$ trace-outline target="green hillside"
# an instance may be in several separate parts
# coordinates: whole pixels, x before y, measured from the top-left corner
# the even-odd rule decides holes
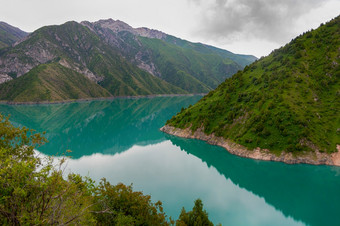
[[[217,54],[209,53],[202,53],[190,48],[184,48],[176,45],[170,44],[162,40],[139,37],[140,40],[144,48],[151,50],[151,55],[150,57],[161,73],[161,78],[168,82],[192,93],[207,92],[215,88],[226,78],[237,72],[242,67],[228,58],[223,58]]]
[[[111,96],[109,92],[97,84],[91,81],[83,75],[62,66],[58,63],[51,63],[47,64],[42,64],[36,67],[26,74],[16,79],[3,84],[0,87],[0,100],[9,100],[17,102],[53,101],[57,101],[77,99],[87,98],[106,97]]]
[[[23,38],[29,34],[25,32],[4,22],[1,22],[0,20],[0,49],[6,47],[10,46],[19,40]]]
[[[300,151],[318,149],[323,152],[335,152],[336,144],[340,144],[340,86],[339,82],[340,74],[340,16],[316,29],[299,36],[283,47],[272,52],[269,56],[260,59],[221,84],[216,90],[212,91],[195,105],[181,111],[181,112],[166,123],[169,125],[181,128],[191,127],[192,131],[203,128],[205,133],[224,137],[251,149],[258,147],[269,149],[275,152],[279,152],[284,150],[296,153]]]
[[[211,46],[200,43],[194,43],[174,37],[175,36],[168,35],[165,40],[166,42],[171,43],[186,49],[190,49],[199,52],[199,53],[208,54],[218,55],[223,58],[226,59],[233,61],[242,67],[246,67],[245,66],[250,64],[256,60],[257,59],[255,56],[249,55],[235,54],[229,51]]]

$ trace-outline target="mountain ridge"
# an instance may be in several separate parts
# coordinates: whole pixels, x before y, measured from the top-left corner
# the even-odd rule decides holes
[[[113,96],[127,96],[163,94],[207,93],[220,83],[243,67],[230,58],[233,54],[224,50],[214,51],[201,44],[196,44],[176,38],[156,30],[145,28],[133,28],[125,22],[108,19],[91,23],[86,21],[79,23],[72,20],[61,25],[55,25],[42,27],[21,40],[11,47],[0,50],[0,82],[7,82],[12,79],[14,80],[28,73],[39,65],[54,62],[83,75],[93,82],[98,84],[108,91]],[[0,100],[4,100],[14,95],[1,93]],[[180,45],[174,43],[180,41]],[[13,90],[5,89],[12,92]]]

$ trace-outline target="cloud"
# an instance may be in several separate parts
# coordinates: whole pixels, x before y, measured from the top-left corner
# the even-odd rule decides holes
[[[320,7],[330,0],[209,0],[187,0],[199,10],[200,20],[199,26],[196,30],[196,35],[200,35],[206,39],[215,40],[221,40],[233,42],[239,40],[263,40],[275,43],[281,43],[287,41],[295,35],[296,31],[295,23],[304,15],[316,8]]]

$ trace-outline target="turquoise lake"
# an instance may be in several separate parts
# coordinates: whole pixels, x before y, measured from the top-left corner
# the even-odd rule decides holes
[[[168,135],[159,131],[160,127],[183,107],[193,104],[199,100],[202,96],[179,96],[175,97],[164,97],[109,100],[46,105],[0,105],[1,114],[11,115],[10,121],[17,126],[25,126],[40,132],[46,131],[46,136],[49,142],[37,150],[47,155],[59,156],[67,150],[72,150],[72,158],[68,161],[67,170],[86,176],[90,176],[97,181],[104,177],[114,184],[118,183],[133,184],[133,188],[151,196],[154,201],[161,200],[166,213],[176,220],[182,207],[191,210],[195,199],[201,198],[210,218],[215,224],[230,225],[340,225],[340,167],[301,165],[288,165],[283,163],[259,161],[237,157],[230,154],[223,148],[207,144],[203,141],[184,139]]]

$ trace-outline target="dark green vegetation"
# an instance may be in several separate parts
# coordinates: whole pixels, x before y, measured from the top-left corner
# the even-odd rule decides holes
[[[203,204],[201,200],[199,199],[198,198],[195,202],[195,204],[192,210],[188,212],[183,208],[180,215],[178,221],[177,219],[176,225],[183,225],[181,226],[192,225],[213,226],[213,224],[208,218],[208,213],[204,210],[203,209]]]
[[[37,66],[52,63],[58,63],[71,70],[58,70],[59,78],[61,83],[67,83],[72,87],[78,87],[80,79],[64,81],[68,76],[73,76],[76,72],[90,79],[92,83],[96,83],[108,91],[109,95],[116,96],[130,96],[160,94],[179,94],[208,92],[245,65],[253,61],[256,57],[241,55],[237,55],[230,52],[201,44],[194,44],[162,33],[166,38],[153,38],[140,35],[137,30],[120,21],[107,20],[93,23],[85,22],[80,23],[68,22],[59,26],[49,26],[38,29],[22,42],[13,47],[0,50],[0,73],[8,79],[13,78],[17,87],[25,86],[31,92],[36,93],[36,88],[26,84],[22,84],[25,80],[18,78],[22,76],[37,76]],[[29,96],[23,101],[51,101],[83,98],[84,94],[74,90],[64,95],[39,95],[33,100],[33,96]],[[0,89],[6,90],[0,94],[0,100],[17,101],[24,100],[21,98],[15,99],[19,90],[9,89],[0,84]],[[55,93],[64,93],[59,84],[49,78],[41,78],[46,75],[39,74],[41,79],[51,81],[51,85],[56,87]],[[107,92],[100,92],[89,94],[83,90],[90,97],[107,96]],[[50,87],[42,87],[41,90],[50,90]],[[145,32],[161,32],[146,29]],[[94,87],[95,84],[89,86]]]
[[[11,46],[13,44],[28,35],[29,34],[25,32],[4,22],[0,22],[0,49],[3,48]]]
[[[258,147],[265,148],[279,152],[284,150],[298,153],[304,150],[314,150],[318,149],[323,152],[335,152],[336,144],[340,144],[340,119],[339,115],[340,109],[340,86],[339,82],[340,74],[340,16],[325,24],[316,29],[299,36],[283,47],[272,52],[269,56],[262,58],[240,71],[220,85],[216,90],[212,91],[195,105],[181,111],[178,115],[174,116],[167,124],[181,128],[191,127],[192,131],[202,128],[206,134],[214,133],[215,135],[230,139],[251,149]]]
[[[131,186],[120,184],[113,186],[104,179],[97,185],[89,178],[84,178],[76,174],[65,175],[62,169],[66,159],[61,159],[58,163],[53,162],[52,158],[38,156],[34,154],[34,149],[47,141],[40,135],[26,128],[17,128],[11,125],[7,118],[0,116],[0,225],[20,225],[65,224],[100,225],[169,225],[175,223],[167,217],[163,211],[161,202],[151,203],[151,197],[140,192],[133,191]],[[195,217],[202,222],[209,221],[200,200],[197,200],[193,210]],[[182,225],[195,225],[190,222]],[[189,212],[189,216],[193,215]]]
[[[3,84],[0,88],[0,95],[6,100],[11,100],[15,102],[24,102],[45,100],[48,101],[58,101],[72,99],[79,99],[101,97],[108,97],[112,95],[109,92],[97,84],[91,81],[81,74],[63,66],[57,63],[51,63],[47,64],[42,64],[34,68],[26,74],[16,79]]]

